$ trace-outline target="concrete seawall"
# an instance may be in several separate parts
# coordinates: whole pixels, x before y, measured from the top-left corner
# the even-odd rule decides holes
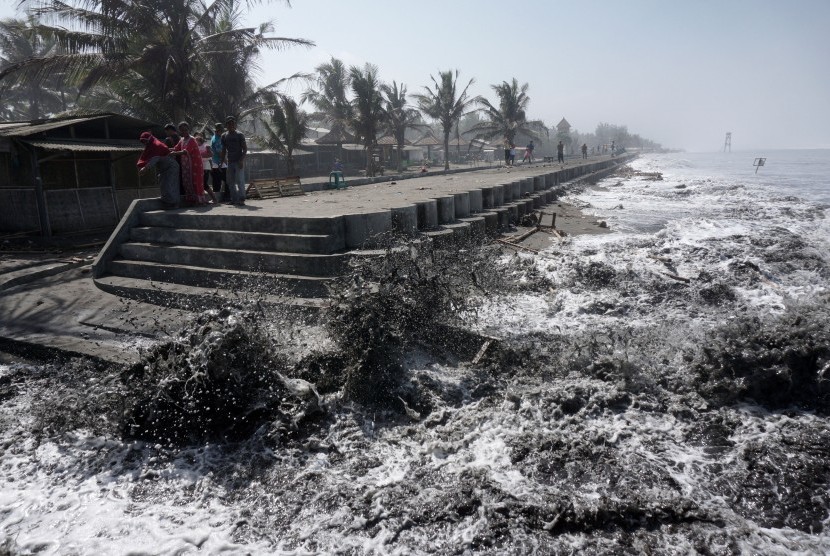
[[[412,237],[420,233],[438,242],[476,234],[494,234],[520,221],[521,217],[556,200],[564,183],[586,176],[598,177],[629,160],[632,156],[591,160],[565,167],[541,165],[460,173],[437,173],[400,182],[392,176],[385,181],[341,190],[318,191],[300,196],[250,201],[244,206],[219,205],[161,211],[156,199],[134,201],[92,266],[97,286],[115,293],[143,288],[158,290],[159,284],[169,284],[171,295],[189,287],[210,289],[255,281],[273,291],[292,298],[317,298],[326,296],[326,284],[344,272],[349,256],[359,256],[358,251],[376,248],[390,234]]]

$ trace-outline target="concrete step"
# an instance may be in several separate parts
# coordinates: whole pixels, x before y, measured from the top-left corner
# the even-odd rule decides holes
[[[130,229],[130,240],[147,243],[158,243],[196,247],[236,249],[237,248],[256,251],[266,251],[327,254],[344,249],[342,241],[338,244],[336,236],[317,234],[292,234],[212,230],[186,229],[163,227],[138,227]]]
[[[140,213],[139,225],[145,227],[162,227],[205,230],[223,230],[267,233],[330,235],[344,238],[345,230],[342,217],[270,217],[247,213],[241,214],[221,214],[207,210],[203,212],[149,211]]]
[[[344,271],[348,256],[344,254],[328,254],[285,253],[230,249],[208,248],[174,245],[129,242],[121,245],[119,251],[123,259],[215,269],[240,270],[281,274],[294,274],[308,276],[337,276]]]
[[[264,273],[241,270],[223,269],[215,269],[175,264],[161,265],[155,262],[117,259],[110,263],[108,275],[157,282],[163,282],[183,285],[236,291],[240,290],[262,292],[271,295],[309,297],[325,297],[328,293],[326,286],[333,279],[329,277],[322,277]]]
[[[97,287],[102,290],[119,296],[167,307],[172,307],[190,310],[200,310],[206,308],[220,307],[228,303],[254,301],[267,305],[283,307],[291,311],[298,311],[302,314],[313,314],[329,305],[328,299],[285,296],[262,294],[241,290],[233,291],[179,284],[168,282],[152,281],[120,276],[105,276],[94,280]]]

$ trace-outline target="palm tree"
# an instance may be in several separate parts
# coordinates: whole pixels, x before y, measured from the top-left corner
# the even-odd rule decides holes
[[[380,88],[384,96],[384,106],[388,131],[395,139],[397,143],[397,168],[399,172],[403,170],[402,153],[405,141],[405,134],[407,129],[418,129],[422,127],[420,114],[418,110],[408,107],[406,96],[407,89],[404,84],[399,85],[393,80],[392,86],[384,85]]]
[[[263,47],[279,49],[297,45],[313,46],[312,42],[302,39],[265,36],[272,28],[267,24],[257,29],[239,27],[238,0],[216,0],[209,4],[201,0],[43,0],[35,9],[55,25],[38,24],[38,31],[54,39],[63,52],[45,57],[32,57],[0,70],[0,80],[39,80],[59,69],[65,69],[69,78],[76,80],[83,94],[98,88],[108,89],[111,94],[99,93],[114,103],[123,105],[124,112],[156,121],[190,119],[197,121],[213,116],[203,104],[204,99],[227,94],[236,102],[242,101],[250,86],[251,62]],[[220,89],[205,86],[205,80],[218,73],[224,77]]]
[[[530,100],[527,94],[529,86],[526,82],[520,88],[517,81],[514,77],[511,83],[505,81],[498,85],[490,86],[496,93],[499,99],[498,107],[494,106],[487,100],[482,98],[477,101],[488,120],[475,124],[466,134],[475,134],[475,138],[481,138],[491,140],[501,136],[513,145],[517,134],[521,133],[529,136],[534,139],[540,139],[540,133],[547,133],[547,129],[542,121],[537,120],[527,121],[526,111]]]
[[[297,103],[289,97],[282,96],[273,108],[270,120],[260,120],[266,132],[264,136],[254,138],[259,142],[285,157],[288,175],[294,175],[295,171],[293,153],[301,144],[308,134],[309,128],[307,114],[299,108]]]
[[[365,146],[367,157],[366,176],[374,176],[373,151],[377,143],[377,134],[379,130],[385,123],[385,113],[383,109],[381,90],[382,85],[378,78],[378,67],[368,63],[362,69],[355,66],[350,67],[350,74],[351,86],[354,97],[352,103],[353,107],[350,125],[356,137]]]
[[[477,99],[468,96],[467,91],[474,82],[474,78],[470,80],[463,90],[458,92],[457,83],[459,70],[439,72],[440,83],[431,75],[433,86],[424,86],[425,92],[414,96],[417,100],[422,111],[439,122],[442,128],[444,137],[445,170],[449,170],[449,139],[454,125],[465,113]]]
[[[0,119],[38,119],[47,114],[66,111],[70,104],[71,95],[67,95],[66,86],[63,82],[62,73],[55,73],[36,80],[0,83]],[[33,58],[42,58],[57,53],[57,47],[55,42],[36,33],[37,20],[31,16],[26,19],[8,19],[0,20],[0,71],[22,61]]]
[[[347,96],[351,86],[351,75],[341,60],[332,57],[330,61],[315,67],[316,76],[314,80],[314,86],[308,89],[301,97],[303,102],[309,102],[316,111],[311,118],[324,123],[334,128],[346,128],[352,117],[352,106]]]

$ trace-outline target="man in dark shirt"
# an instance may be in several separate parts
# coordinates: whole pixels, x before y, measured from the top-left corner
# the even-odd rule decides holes
[[[559,141],[558,145],[557,146],[557,150],[558,162],[564,164],[564,145],[562,141]]]
[[[232,117],[228,117],[226,120],[227,131],[222,135],[222,146],[221,163],[227,163],[227,184],[230,191],[231,198],[231,202],[236,205],[245,205],[245,190],[244,159],[247,153],[247,147],[244,135],[240,133],[236,130],[236,120]]]

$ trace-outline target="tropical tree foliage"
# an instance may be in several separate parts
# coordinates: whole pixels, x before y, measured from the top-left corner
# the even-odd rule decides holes
[[[516,135],[520,133],[539,140],[541,133],[547,134],[547,130],[543,122],[538,120],[527,121],[527,108],[530,100],[527,92],[530,86],[526,83],[520,87],[517,81],[514,77],[510,83],[505,81],[500,84],[491,86],[498,98],[498,106],[491,104],[489,100],[481,98],[477,101],[487,119],[475,125],[466,133],[475,134],[476,138],[491,140],[498,138],[505,139],[512,144],[515,144]]]
[[[383,98],[381,92],[382,84],[379,79],[377,65],[367,64],[362,68],[352,66],[349,71],[353,96],[350,126],[356,137],[366,149],[367,161],[366,171],[368,176],[374,176],[373,152],[377,144],[377,136],[379,131],[385,123],[386,115],[383,108]]]
[[[320,65],[315,68],[314,84],[302,96],[302,101],[310,103],[315,110],[311,116],[313,120],[323,123],[335,128],[345,129],[351,120],[353,107],[348,98],[348,94],[351,88],[351,74],[342,61],[333,57],[330,61]]]
[[[387,131],[395,138],[397,145],[397,165],[398,171],[402,171],[403,167],[402,160],[402,154],[405,142],[405,134],[408,129],[418,129],[422,128],[420,111],[409,106],[407,99],[407,88],[403,83],[399,86],[394,80],[391,85],[381,85],[381,91],[383,95]]]
[[[73,0],[43,0],[32,9],[42,18],[36,27],[39,34],[54,41],[58,48],[55,54],[43,57],[30,57],[9,65],[0,72],[0,82],[40,82],[59,70],[98,106],[119,107],[121,112],[156,121],[189,119],[198,123],[243,111],[247,104],[262,104],[262,94],[255,93],[251,75],[256,69],[255,60],[263,48],[282,49],[291,46],[313,46],[312,42],[302,39],[267,36],[274,29],[269,22],[254,28],[241,27],[240,3],[234,0]]]
[[[261,123],[264,130],[264,135],[255,137],[256,141],[280,154],[286,159],[287,173],[292,176],[295,172],[294,151],[299,148],[303,140],[307,137],[309,129],[308,115],[300,109],[296,101],[286,96],[281,96],[276,105],[272,107],[270,119],[262,119]]]
[[[445,169],[449,170],[449,143],[450,135],[456,122],[465,114],[478,99],[468,95],[468,89],[475,81],[471,78],[465,87],[459,90],[458,83],[459,70],[440,72],[438,80],[431,76],[432,86],[426,85],[423,93],[414,95],[422,111],[439,122],[443,132],[445,160]]]
[[[74,95],[64,82],[64,72],[54,72],[35,80],[0,83],[0,119],[38,119],[47,115],[65,111],[72,106]],[[8,19],[0,20],[0,72],[24,60],[46,57],[59,54],[56,42],[39,34],[36,28],[36,20],[32,17],[25,19]]]

